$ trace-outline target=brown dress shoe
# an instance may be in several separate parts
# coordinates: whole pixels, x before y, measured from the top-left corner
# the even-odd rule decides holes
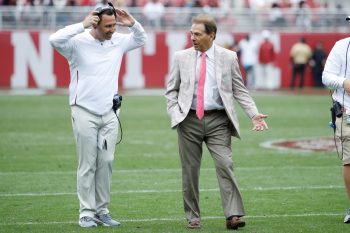
[[[230,220],[226,220],[226,225],[227,229],[231,229],[236,230],[240,227],[244,227],[245,226],[245,222],[243,218],[244,217],[239,217],[235,216]]]
[[[200,221],[196,219],[197,220],[194,220],[190,221],[187,227],[190,229],[197,229],[201,227]]]

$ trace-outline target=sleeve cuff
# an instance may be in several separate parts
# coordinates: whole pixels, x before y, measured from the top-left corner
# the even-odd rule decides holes
[[[139,29],[140,27],[140,23],[139,22],[135,20],[135,22],[133,26],[129,27],[130,30],[134,31]]]

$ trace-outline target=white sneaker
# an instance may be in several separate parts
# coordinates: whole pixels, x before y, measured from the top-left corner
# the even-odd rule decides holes
[[[344,223],[350,223],[350,208],[349,208],[346,215],[344,219]]]
[[[98,225],[94,222],[93,218],[89,217],[90,216],[85,216],[79,219],[79,224],[80,226],[86,228],[91,227],[95,227]]]
[[[111,215],[108,212],[107,214],[95,215],[95,219],[97,219],[97,222],[99,225],[108,226],[116,227],[122,225],[117,221],[112,219]]]

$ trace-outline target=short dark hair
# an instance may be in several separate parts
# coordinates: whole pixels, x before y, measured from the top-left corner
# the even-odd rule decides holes
[[[192,20],[192,24],[204,24],[205,28],[205,32],[208,34],[214,33],[214,39],[215,39],[217,31],[217,28],[215,18],[210,15],[204,14],[200,14],[198,15],[193,17]]]

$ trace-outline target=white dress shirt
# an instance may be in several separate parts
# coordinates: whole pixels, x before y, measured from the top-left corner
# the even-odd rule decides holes
[[[128,34],[114,33],[111,39],[102,42],[94,38],[90,33],[89,29],[85,30],[82,23],[73,24],[59,30],[50,36],[49,40],[52,46],[67,59],[70,67],[69,99],[70,105],[78,105],[98,115],[103,115],[111,110],[113,97],[118,91],[118,78],[123,54],[126,52],[144,45],[147,37],[142,25],[135,21],[135,24],[128,29],[132,32]]]
[[[215,44],[213,44],[213,46],[206,51],[206,75],[204,89],[204,110],[213,110],[224,109],[223,103],[218,90],[217,80],[215,76],[215,61],[214,57],[215,49]],[[196,68],[196,73],[195,90],[191,107],[191,109],[196,109],[197,97],[197,90],[199,77],[200,59],[202,53],[198,52],[197,51]]]
[[[328,87],[335,90],[332,96],[334,100],[338,101],[343,106],[348,109],[350,108],[350,97],[345,91],[344,93],[343,84],[344,80],[350,78],[350,37],[337,41],[331,51],[327,59],[324,69],[322,77],[323,84]]]

